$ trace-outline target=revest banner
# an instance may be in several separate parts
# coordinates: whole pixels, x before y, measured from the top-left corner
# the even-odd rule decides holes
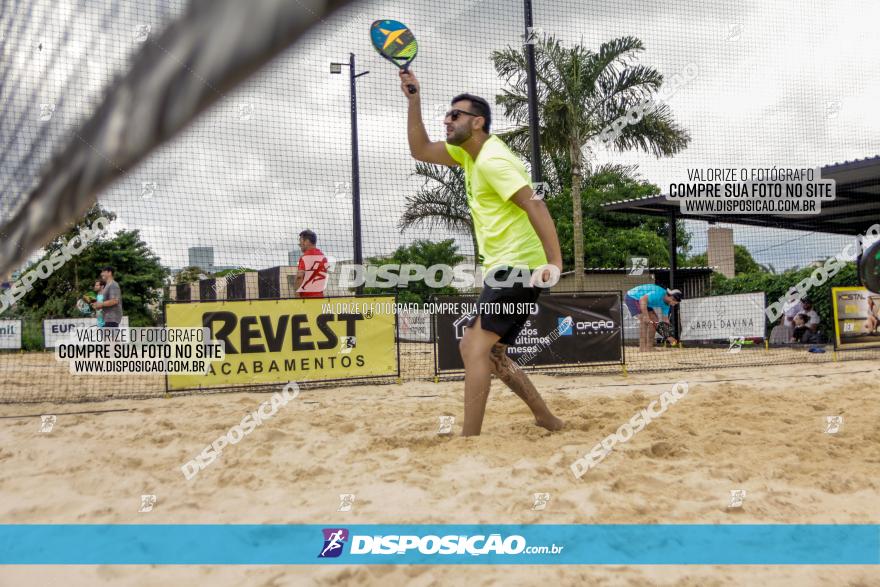
[[[681,340],[728,340],[732,338],[765,338],[765,296],[763,292],[685,299],[679,304],[679,311],[681,330]]]
[[[76,331],[92,328],[97,328],[97,319],[93,317],[91,318],[59,319],[47,319],[43,320],[44,339],[44,347],[47,349],[53,349],[58,345],[58,341],[69,338],[76,338]],[[128,328],[128,317],[124,315],[119,325],[122,328]]]
[[[211,331],[211,339],[225,342],[226,360],[212,362],[210,372],[205,375],[168,375],[168,384],[170,389],[182,389],[231,385],[279,383],[397,375],[399,371],[395,341],[395,315],[391,313],[332,313],[323,311],[323,304],[393,305],[395,298],[388,296],[369,297],[234,301],[170,304],[166,305],[166,321],[168,328],[205,327]]]
[[[537,311],[531,315],[514,344],[507,347],[508,357],[522,366],[537,365],[569,365],[599,363],[621,363],[622,359],[621,297],[618,292],[608,293],[542,294],[537,301]],[[459,351],[459,345],[467,321],[477,303],[477,296],[437,296],[437,304],[458,304],[460,311],[456,313],[439,313],[435,315],[437,340],[437,372],[463,370],[464,366]]]
[[[872,292],[863,287],[834,287],[832,291],[832,300],[835,323],[835,338],[836,348],[846,349],[859,348],[880,347],[880,294]]]
[[[0,349],[21,349],[22,320],[0,320]]]

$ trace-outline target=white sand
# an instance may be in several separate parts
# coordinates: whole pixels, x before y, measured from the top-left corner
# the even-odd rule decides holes
[[[481,438],[437,437],[439,415],[454,415],[460,432],[463,383],[422,383],[307,391],[189,482],[184,479],[179,466],[268,398],[268,394],[224,394],[138,401],[124,400],[84,404],[0,405],[1,416],[34,414],[30,418],[0,419],[0,514],[4,523],[872,523],[880,523],[880,367],[875,360],[834,363],[612,376],[533,377],[552,407],[569,425],[554,435],[534,426],[523,403],[495,381]],[[181,584],[242,585],[359,584],[404,585],[490,584],[529,585],[547,581],[560,585],[880,585],[879,567],[442,567],[412,566],[350,567],[84,567],[8,567],[0,569],[1,585],[150,585]],[[572,476],[569,464],[678,380],[689,382],[689,394],[579,481]],[[824,434],[825,415],[844,415],[844,427],[836,435]],[[743,509],[727,508],[730,489],[748,490]],[[40,433],[38,413],[59,415],[52,433]],[[342,492],[357,495],[352,512],[336,512]],[[551,493],[546,511],[532,511],[534,492]],[[157,495],[154,512],[138,513],[141,494]],[[116,409],[129,411],[71,415],[64,412]]]

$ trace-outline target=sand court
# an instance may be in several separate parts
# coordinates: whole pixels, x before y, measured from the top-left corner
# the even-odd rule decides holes
[[[187,481],[180,467],[269,398],[270,393],[235,393],[69,404],[0,405],[0,508],[5,523],[50,524],[224,523],[325,524],[415,523],[706,524],[878,523],[880,519],[878,365],[874,360],[797,366],[603,375],[533,376],[536,385],[567,426],[561,433],[550,433],[534,425],[524,403],[494,380],[482,437],[438,436],[440,416],[455,416],[454,432],[460,432],[463,382],[449,382],[306,389]],[[512,585],[551,579],[562,584],[639,584],[648,577],[659,584],[735,584],[756,579],[769,584],[818,584],[822,576],[868,586],[877,571],[861,567],[784,568],[584,567],[547,568],[518,566]],[[346,577],[364,584],[441,584],[477,576],[472,568],[385,566],[320,568],[222,567],[163,568],[150,577],[229,584],[245,578],[258,584],[328,584]],[[680,380],[688,383],[688,393],[582,477],[576,480],[569,465]],[[159,584],[135,567],[78,567],[64,574],[70,584]],[[478,577],[508,583],[509,569],[483,567]],[[731,490],[747,491],[741,507],[729,508]],[[25,580],[29,570],[5,567],[3,576]],[[140,513],[142,495],[156,495],[152,511]],[[41,414],[57,416],[50,432],[41,432]],[[351,511],[340,511],[340,495],[350,495]],[[535,509],[535,493],[548,494],[544,508]],[[827,432],[829,416],[839,417],[836,433]]]

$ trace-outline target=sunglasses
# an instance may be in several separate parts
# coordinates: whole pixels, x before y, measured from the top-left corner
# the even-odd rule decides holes
[[[459,109],[452,109],[445,114],[444,119],[448,117],[453,121],[457,121],[458,118],[463,114],[476,117],[483,115],[481,115],[463,110]]]

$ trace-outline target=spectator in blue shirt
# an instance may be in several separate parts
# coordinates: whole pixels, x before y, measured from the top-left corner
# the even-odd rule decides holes
[[[632,316],[640,321],[640,331],[639,348],[640,352],[654,351],[654,336],[656,332],[656,327],[659,322],[669,323],[669,314],[671,307],[677,305],[683,298],[681,290],[675,289],[667,289],[655,284],[644,284],[633,288],[627,292],[624,300]],[[677,344],[677,339],[669,337],[671,344]]]

